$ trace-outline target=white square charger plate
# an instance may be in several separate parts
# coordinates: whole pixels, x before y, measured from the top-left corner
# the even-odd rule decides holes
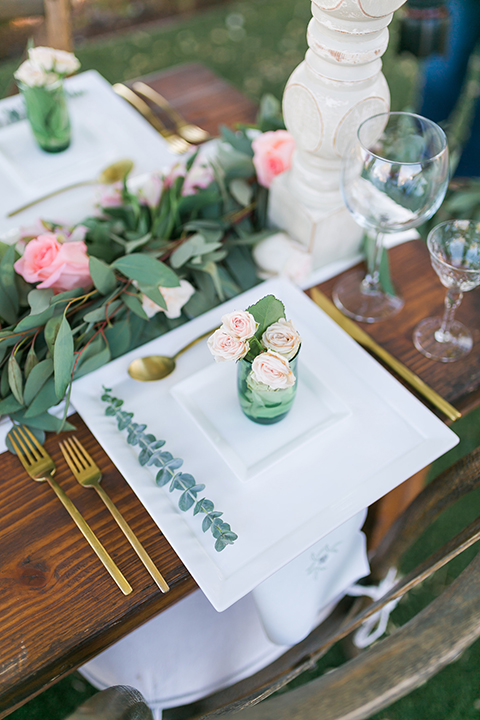
[[[216,609],[224,610],[317,541],[458,443],[457,436],[345,333],[300,290],[283,280],[268,281],[73,383],[72,402]],[[291,417],[299,410],[307,437],[292,431],[289,448],[276,454],[273,441],[263,455],[258,453],[260,433],[265,430],[283,434],[290,418],[270,427],[249,423],[251,458],[248,447],[239,450],[239,437],[248,439],[235,395],[236,368],[234,364],[216,365],[204,341],[179,358],[174,374],[158,383],[139,384],[128,377],[126,369],[133,358],[154,353],[172,355],[187,342],[219,324],[221,315],[235,309],[243,309],[270,292],[284,301],[287,317],[293,320],[303,339],[299,365],[299,405],[292,408]],[[210,499],[239,537],[234,544],[216,553],[212,534],[201,531],[201,516],[177,509],[178,492],[155,486],[155,469],[139,467],[136,448],[129,446],[112,418],[105,416],[105,404],[101,402],[102,386],[110,387],[114,395],[123,399],[125,409],[134,412],[134,421],[146,423],[149,432],[166,441],[164,449],[185,460],[182,469],[207,486],[203,495]],[[241,463],[232,469],[232,461],[211,434],[212,414],[203,408],[203,391],[217,408],[212,417],[237,416],[238,438],[230,426],[226,441]],[[303,403],[301,395],[311,393],[319,399],[323,387],[327,388],[329,400],[323,407],[325,423]],[[252,475],[248,482],[241,482],[237,473]],[[218,370],[218,386],[213,380]]]

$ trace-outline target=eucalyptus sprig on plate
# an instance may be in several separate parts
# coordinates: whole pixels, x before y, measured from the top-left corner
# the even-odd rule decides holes
[[[178,472],[183,463],[182,458],[176,458],[169,452],[164,450],[165,440],[157,440],[153,434],[146,433],[147,425],[133,422],[134,413],[122,409],[124,401],[111,395],[111,390],[104,387],[101,399],[108,404],[104,414],[116,419],[118,430],[127,432],[127,444],[141,447],[138,457],[139,465],[149,467],[154,466],[159,468],[156,477],[156,482],[159,487],[165,487],[169,485],[169,492],[179,491],[178,507],[183,513],[193,508],[193,515],[203,514],[202,527],[203,532],[210,530],[215,540],[215,550],[219,552],[225,549],[229,544],[233,544],[238,537],[232,530],[229,524],[221,519],[223,513],[215,509],[214,503],[206,497],[199,497],[205,488],[204,483],[198,484],[190,473]]]

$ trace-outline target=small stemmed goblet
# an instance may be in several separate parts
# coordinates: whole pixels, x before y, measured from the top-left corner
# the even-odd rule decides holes
[[[433,268],[447,290],[443,317],[427,318],[419,323],[414,332],[413,339],[416,348],[429,358],[443,362],[452,362],[461,358],[470,352],[473,342],[470,331],[461,323],[454,319],[455,312],[461,302],[464,292],[469,291],[480,285],[480,223],[466,220],[456,220],[442,223],[433,229],[426,240]]]
[[[359,127],[356,139],[350,147],[343,161],[341,180],[341,189],[346,206],[358,224],[376,234],[374,257],[366,275],[359,271],[350,272],[340,279],[333,291],[334,302],[343,313],[358,320],[371,323],[383,320],[397,313],[404,306],[401,297],[383,292],[380,281],[380,266],[384,233],[395,233],[416,227],[432,216],[441,205],[448,183],[448,152],[445,134],[441,128],[432,121],[411,113],[383,113],[365,120]]]

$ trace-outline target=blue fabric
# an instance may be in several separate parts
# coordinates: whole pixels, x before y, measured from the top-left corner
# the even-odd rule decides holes
[[[445,120],[453,110],[463,83],[465,73],[470,55],[480,37],[480,0],[449,0],[450,26],[447,44],[447,52],[445,56],[435,55],[423,62],[423,88],[420,114],[438,122]],[[480,102],[478,101],[470,138],[465,148],[456,172],[457,176],[480,176]]]

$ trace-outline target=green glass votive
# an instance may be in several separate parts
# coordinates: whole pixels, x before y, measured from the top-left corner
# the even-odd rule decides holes
[[[293,386],[283,389],[273,389],[266,385],[255,380],[251,375],[251,362],[241,359],[237,364],[238,369],[237,382],[238,396],[241,408],[246,417],[259,424],[273,424],[282,420],[289,412],[293,404],[296,395],[298,378],[297,377],[297,368],[298,354],[289,362],[296,379]]]
[[[54,153],[63,151],[69,147],[71,139],[71,129],[69,115],[62,80],[43,86],[28,86],[23,83],[17,82],[24,99],[28,119],[34,136],[40,148],[47,152]]]

